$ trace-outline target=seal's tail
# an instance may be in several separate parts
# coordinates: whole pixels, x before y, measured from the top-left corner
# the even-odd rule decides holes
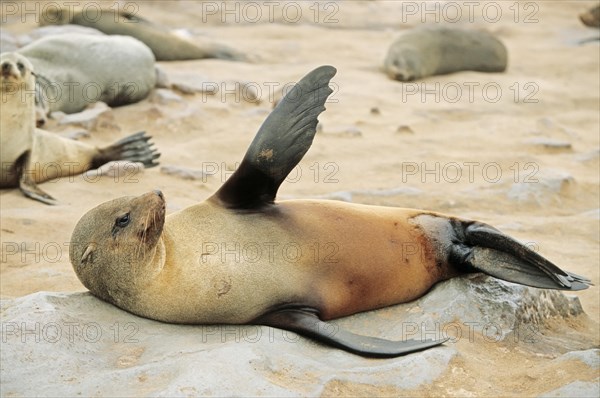
[[[590,280],[582,276],[563,270],[525,245],[486,224],[478,222],[460,222],[454,225],[454,229],[460,242],[453,245],[451,261],[458,262],[472,271],[477,270],[506,281],[517,283],[533,287],[574,291],[586,289],[592,284]]]

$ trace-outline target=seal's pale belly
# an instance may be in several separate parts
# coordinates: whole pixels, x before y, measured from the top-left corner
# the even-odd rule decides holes
[[[2,114],[0,128],[0,160],[4,167],[9,163],[13,163],[26,151],[31,149],[33,145],[33,135],[35,128],[34,122],[35,118],[33,106],[28,106],[24,102],[23,96],[28,95],[32,97],[33,93],[28,93],[24,90],[20,90],[15,92],[9,93],[2,91],[2,99],[1,108]]]
[[[436,282],[448,274],[447,265],[438,261],[421,229],[410,220],[421,213],[415,210],[357,205],[335,201],[282,201],[268,211],[243,213],[238,210],[226,210],[208,201],[168,216],[162,238],[167,247],[166,260],[160,274],[143,290],[141,300],[153,301],[153,297],[169,297],[166,303],[154,302],[150,305],[154,317],[168,322],[211,323],[242,323],[250,321],[273,307],[287,304],[308,306],[319,309],[324,320],[411,300],[420,296]]]

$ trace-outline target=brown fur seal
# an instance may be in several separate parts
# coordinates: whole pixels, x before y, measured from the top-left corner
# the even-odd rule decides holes
[[[501,72],[507,68],[507,52],[505,46],[489,32],[445,27],[419,27],[410,30],[401,35],[390,47],[384,63],[384,71],[390,78],[401,81],[410,81],[430,76],[462,71]]]
[[[422,210],[370,206],[333,201],[297,200],[274,202],[279,186],[308,150],[315,134],[318,117],[331,90],[327,85],[336,72],[332,66],[323,66],[306,75],[282,100],[262,125],[237,170],[212,197],[203,202],[165,217],[165,199],[159,190],[136,197],[123,197],[100,205],[83,216],[74,229],[70,249],[70,259],[80,280],[94,295],[134,314],[166,322],[196,324],[262,324],[295,331],[363,355],[394,356],[437,345],[443,341],[390,341],[357,335],[341,330],[336,331],[323,321],[412,300],[423,295],[437,282],[467,272],[481,271],[506,280],[538,287],[571,290],[586,289],[588,280],[562,270],[528,248],[490,226]]]
[[[244,56],[236,51],[225,46],[212,43],[205,43],[199,45],[179,37],[160,26],[128,12],[109,9],[95,9],[91,11],[53,8],[40,15],[40,26],[53,24],[57,25],[66,24],[74,24],[94,28],[106,34],[113,35],[124,35],[134,37],[146,44],[153,51],[157,61],[195,60],[193,59],[216,58],[231,60],[244,60]]]
[[[137,102],[145,98],[156,85],[155,59],[151,51],[141,42],[131,37],[81,34],[70,34],[44,37],[18,50],[20,54],[28,58],[34,68],[37,78],[37,104],[48,114],[55,111],[69,113],[80,112],[93,102],[101,101],[113,106],[117,106]]]
[[[27,58],[17,53],[2,53],[0,57],[0,93],[2,100],[0,118],[0,163],[2,167],[0,175],[0,188],[14,187],[18,186],[26,196],[50,204],[55,200],[36,185],[49,179],[78,174],[113,160],[127,160],[144,163],[147,168],[156,165],[155,159],[159,156],[148,141],[150,137],[137,133],[105,148],[99,148],[64,138],[35,127],[35,81],[33,67]]]

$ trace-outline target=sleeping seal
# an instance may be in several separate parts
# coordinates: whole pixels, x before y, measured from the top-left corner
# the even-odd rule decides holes
[[[447,74],[462,71],[503,72],[507,66],[507,52],[505,46],[490,33],[483,31],[443,27],[433,27],[427,26],[412,29],[401,35],[390,47],[384,63],[384,71],[392,79],[405,82],[435,75]]]

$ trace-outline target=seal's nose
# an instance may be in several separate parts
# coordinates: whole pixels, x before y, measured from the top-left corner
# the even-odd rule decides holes
[[[6,76],[10,74],[10,72],[11,66],[9,62],[4,62],[3,64],[2,62],[1,71],[2,75]]]

